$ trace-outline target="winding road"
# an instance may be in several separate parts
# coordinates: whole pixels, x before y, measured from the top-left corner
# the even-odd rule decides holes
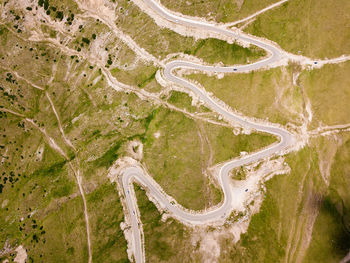
[[[147,188],[150,194],[161,206],[180,221],[191,224],[202,224],[213,223],[224,219],[230,215],[233,209],[233,201],[238,189],[233,189],[230,180],[229,172],[233,169],[283,152],[293,145],[295,141],[294,136],[285,129],[265,124],[256,123],[229,111],[219,104],[198,87],[190,82],[175,75],[174,70],[181,68],[188,68],[203,71],[224,73],[231,72],[243,72],[260,69],[278,61],[283,57],[282,51],[273,45],[242,35],[219,26],[200,21],[192,20],[186,17],[178,16],[170,12],[153,0],[144,0],[149,7],[160,16],[169,21],[186,26],[199,28],[202,30],[216,32],[232,38],[246,42],[259,47],[267,51],[269,55],[266,59],[247,65],[224,67],[209,66],[180,60],[171,61],[165,65],[164,74],[165,79],[191,91],[212,110],[218,113],[227,121],[236,123],[246,128],[275,135],[279,138],[279,142],[261,151],[250,154],[238,159],[229,161],[221,167],[219,174],[219,183],[222,188],[224,199],[220,206],[209,211],[198,213],[194,213],[184,209],[177,205],[172,204],[171,199],[163,192],[158,184],[148,176],[145,176],[142,168],[135,166],[125,168],[122,172],[122,185],[129,216],[131,220],[132,240],[132,247],[136,263],[145,261],[144,250],[142,246],[142,240],[140,227],[140,223],[134,190],[132,185],[133,181],[137,181]]]

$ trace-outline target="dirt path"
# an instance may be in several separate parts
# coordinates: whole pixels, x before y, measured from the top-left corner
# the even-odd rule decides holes
[[[111,31],[131,49],[142,59],[148,61],[152,61],[156,65],[162,66],[162,63],[152,55],[150,54],[144,49],[138,46],[136,42],[129,36],[125,34],[122,30],[118,29],[115,23],[116,18],[113,12],[106,7],[104,7],[104,2],[99,0],[93,1],[87,1],[83,2],[78,0],[74,0],[78,5],[80,9],[86,12],[86,17],[90,17],[101,20]]]
[[[215,207],[201,214],[192,214],[178,206],[169,205],[168,201],[173,200],[166,193],[141,171],[133,167],[126,171],[124,178],[136,178],[154,192],[153,197],[161,203],[179,219],[186,223],[193,224],[207,220],[217,220],[228,217],[226,212],[232,210],[232,203],[238,207],[247,198],[247,194],[241,193],[247,186],[251,187],[257,179],[252,180],[245,185],[243,183],[232,192],[231,186],[227,175],[229,171],[238,165],[242,165],[271,156],[285,149],[292,141],[289,136],[289,132],[280,127],[259,123],[255,120],[250,120],[244,116],[240,116],[215,100],[206,93],[191,83],[173,74],[173,69],[184,67],[195,68],[201,70],[219,71],[219,67],[212,67],[200,65],[186,61],[176,61],[172,64],[168,62],[166,65],[137,45],[133,40],[116,27],[114,14],[105,9],[101,0],[82,2],[77,0],[79,7],[84,10],[87,17],[97,18],[107,25],[112,32],[125,43],[141,58],[165,68],[165,78],[168,83],[172,82],[179,86],[184,86],[192,91],[208,104],[216,112],[243,125],[251,126],[255,129],[264,129],[268,132],[282,137],[280,143],[255,153],[235,160],[231,160],[220,168],[220,183],[226,198],[231,198],[233,194],[238,200],[230,200],[228,204],[223,203],[221,207]],[[53,39],[45,39],[42,35],[34,34],[28,40],[33,41],[43,41],[59,49],[64,53],[75,55],[99,66],[109,85],[117,91],[132,91],[142,99],[149,99],[165,106],[182,112],[188,116],[199,119],[198,115],[183,111],[161,100],[158,96],[124,84],[117,81],[108,69],[104,67],[102,62],[87,54],[79,53],[66,47]],[[207,32],[208,22],[204,21],[195,22],[206,30],[200,27],[196,28],[189,24],[188,18],[183,20],[190,25],[180,25],[155,13],[140,0],[132,0],[155,20],[158,25],[172,30],[183,35],[190,35],[200,38],[211,36],[230,41],[235,40],[235,38],[220,35],[217,31],[212,35]],[[281,59],[276,61],[272,66],[278,66],[286,64],[290,60],[297,60],[302,64],[315,66],[314,61],[307,58],[287,53],[275,44],[267,40],[253,37],[237,30],[237,37],[256,43],[262,43],[261,45],[280,53]],[[84,211],[88,243],[89,263],[92,261],[89,220],[86,201],[79,169],[79,162],[77,158],[75,163],[68,161],[69,166],[74,173],[84,205]],[[23,118],[41,132],[48,141],[49,145],[68,160],[67,154],[62,150],[52,137],[48,135],[45,129],[36,125],[32,119],[25,118],[22,114],[6,109],[0,109]],[[66,144],[75,151],[74,146],[66,136],[63,129],[60,118],[48,93],[46,93],[47,98],[56,117],[60,132]],[[319,61],[317,67],[330,63],[339,63],[348,60],[350,56],[343,56],[330,60]],[[289,236],[291,243],[294,239],[299,240],[303,225],[300,221],[293,224],[297,231],[296,235]],[[287,1],[282,0],[240,21],[245,21]],[[135,250],[134,254],[137,262],[144,260],[144,251]],[[290,255],[294,255],[298,245],[288,247],[287,260]],[[142,226],[133,225],[133,233],[141,236]],[[250,69],[259,69],[264,66],[271,66],[266,59],[265,64],[260,62]],[[138,211],[130,199],[127,204],[129,208]],[[124,193],[127,197],[128,185],[124,184]],[[224,68],[221,72],[229,72],[230,68]],[[139,216],[135,222],[139,222]],[[242,70],[246,66],[241,66]],[[324,132],[328,132],[327,128]]]
[[[12,73],[13,74],[19,79],[20,79],[26,82],[31,86],[42,91],[44,91],[44,88],[41,87],[35,84],[21,76],[15,71],[12,70],[6,67],[0,65],[0,69],[1,68]]]
[[[280,1],[275,3],[265,8],[260,10],[253,14],[247,17],[233,22],[225,23],[224,26],[227,27],[231,27],[237,25],[237,24],[246,22],[267,11],[269,10],[277,7],[288,1],[289,0],[282,0]]]
[[[309,132],[310,135],[313,136],[323,136],[335,134],[340,133],[338,132],[350,131],[350,123],[346,123],[348,124],[342,124],[330,126],[321,126]]]
[[[56,142],[52,137],[50,137],[44,128],[40,127],[31,119],[27,118],[23,115],[14,111],[9,110],[5,108],[1,108],[0,111],[5,111],[20,117],[23,117],[25,121],[29,123],[39,131],[43,134],[50,146],[62,156],[66,159],[74,175],[83,201],[84,209],[84,214],[86,226],[87,238],[89,258],[89,263],[93,262],[92,261],[92,258],[90,233],[89,218],[87,209],[87,205],[84,191],[82,185],[82,178],[80,174],[79,168],[75,168],[75,165],[70,160],[68,156]],[[77,167],[79,167],[79,161],[77,161]],[[63,131],[62,129],[63,135],[65,136]],[[58,117],[59,119],[58,115],[55,117]]]
[[[46,96],[56,117],[58,124],[59,129],[62,136],[67,145],[73,149],[75,152],[76,150],[76,149],[72,143],[66,136],[62,127],[61,121],[53,103],[52,100],[49,95],[47,91],[46,94],[45,92]]]
[[[78,185],[79,191],[83,201],[84,209],[84,215],[86,224],[86,228],[88,247],[89,258],[88,261],[90,263],[92,262],[92,258],[91,243],[90,232],[89,217],[87,209],[87,204],[84,191],[82,185],[82,178],[80,174],[80,163],[78,158],[77,156],[75,157],[76,163],[76,167],[78,168],[75,168],[72,162],[73,161],[69,161],[69,165],[75,176]],[[56,117],[58,123],[59,129],[64,140],[68,146],[72,148],[75,153],[76,153],[76,149],[69,139],[67,137],[62,127],[61,121],[57,112],[55,108],[54,104],[49,95],[46,91],[46,96]]]
[[[193,37],[197,39],[214,38],[220,39],[228,42],[229,43],[237,42],[244,46],[248,46],[252,43],[251,40],[255,40],[264,44],[264,46],[273,46],[281,55],[281,60],[269,64],[267,68],[270,68],[288,65],[289,60],[295,62],[305,67],[316,68],[320,68],[327,64],[332,64],[341,63],[350,60],[350,55],[344,55],[336,58],[323,60],[319,59],[313,59],[303,56],[290,53],[285,51],[276,43],[268,39],[254,36],[237,29],[229,29],[229,26],[224,26],[221,24],[207,21],[203,18],[199,19],[195,17],[184,16],[178,13],[173,12],[167,9],[157,2],[152,0],[132,0],[142,11],[151,17],[160,28],[167,28],[181,35]],[[223,31],[226,30],[231,31],[231,34],[236,33],[236,37],[228,36],[227,34],[217,31]],[[289,0],[283,0],[274,4],[280,5]],[[214,33],[213,28],[219,29]],[[250,41],[246,41],[243,39],[250,39]],[[258,45],[260,47],[266,50],[267,49]],[[161,10],[162,14],[157,11]],[[153,6],[149,6],[151,2]],[[273,4],[271,8],[275,8]]]

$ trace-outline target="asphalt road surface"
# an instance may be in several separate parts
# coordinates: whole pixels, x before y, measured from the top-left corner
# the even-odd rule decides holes
[[[135,197],[132,185],[132,180],[136,180],[146,187],[159,204],[181,221],[193,224],[204,224],[221,220],[229,216],[232,210],[232,205],[234,197],[234,192],[230,183],[229,173],[233,168],[252,163],[281,152],[289,146],[293,144],[294,138],[292,134],[286,130],[281,128],[255,123],[245,119],[241,116],[235,114],[228,111],[213,100],[204,92],[193,84],[173,74],[174,70],[180,68],[189,68],[204,71],[224,73],[231,72],[241,72],[260,69],[280,60],[282,55],[277,47],[246,36],[242,36],[237,33],[209,23],[199,21],[195,21],[172,14],[157,3],[151,0],[144,0],[148,5],[151,8],[165,19],[175,23],[190,27],[200,28],[202,30],[216,32],[257,46],[265,50],[269,53],[269,57],[265,59],[251,64],[245,65],[226,67],[221,67],[207,66],[185,61],[178,60],[170,62],[165,66],[164,75],[167,80],[177,84],[190,90],[196,94],[209,108],[218,113],[225,119],[231,122],[234,122],[246,128],[275,135],[279,138],[279,142],[261,151],[247,155],[237,160],[227,162],[221,169],[219,175],[219,182],[223,190],[224,198],[221,206],[208,212],[198,213],[194,213],[182,209],[176,205],[172,205],[168,197],[160,191],[157,183],[148,177],[145,177],[141,168],[137,167],[129,167],[124,170],[122,180],[128,211],[131,218],[131,222],[133,241],[133,249],[136,262],[145,262],[141,239],[141,232],[139,228],[140,221]]]

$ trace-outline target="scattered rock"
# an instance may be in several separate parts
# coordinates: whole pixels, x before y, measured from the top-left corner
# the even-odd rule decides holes
[[[15,250],[17,253],[16,257],[14,258],[14,262],[21,263],[25,263],[27,258],[27,254],[25,249],[21,244],[20,246],[15,249]]]

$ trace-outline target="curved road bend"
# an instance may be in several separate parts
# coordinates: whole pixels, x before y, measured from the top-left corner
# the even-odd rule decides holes
[[[169,199],[159,189],[156,182],[149,177],[144,177],[143,170],[139,167],[129,167],[124,169],[122,179],[123,189],[126,197],[126,201],[128,212],[131,218],[131,224],[133,239],[132,243],[136,263],[145,262],[144,252],[142,246],[141,233],[138,225],[140,222],[137,206],[131,181],[135,180],[139,182],[148,189],[151,194],[161,205],[182,222],[186,222],[192,224],[204,224],[221,220],[230,215],[234,196],[234,192],[231,186],[230,181],[229,173],[233,168],[254,162],[278,153],[284,150],[289,146],[293,144],[294,138],[292,134],[285,129],[271,126],[254,123],[226,110],[200,89],[193,84],[186,80],[174,75],[173,70],[180,68],[187,68],[213,72],[240,72],[259,69],[280,60],[282,54],[275,46],[264,43],[258,40],[243,36],[223,28],[217,27],[211,24],[174,15],[152,0],[144,0],[154,11],[169,21],[187,26],[197,27],[202,29],[219,33],[242,40],[254,45],[258,46],[270,53],[269,57],[265,59],[251,64],[232,67],[221,67],[207,66],[185,61],[178,60],[167,63],[165,67],[164,74],[166,79],[186,88],[192,91],[214,111],[222,115],[226,120],[235,122],[245,127],[259,131],[269,133],[278,136],[280,139],[279,143],[275,144],[261,151],[250,154],[236,160],[232,160],[223,165],[219,173],[219,183],[222,188],[224,196],[222,205],[208,212],[192,213],[170,203]]]

